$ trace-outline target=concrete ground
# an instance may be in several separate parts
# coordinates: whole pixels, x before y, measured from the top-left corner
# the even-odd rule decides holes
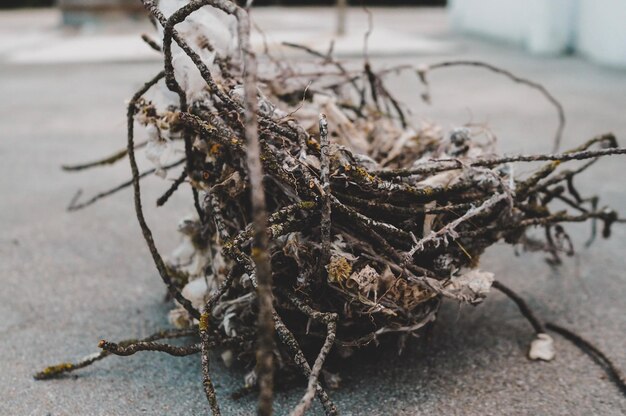
[[[159,68],[157,62],[82,64],[12,64],[4,54],[0,62],[0,415],[183,415],[207,413],[198,357],[176,358],[156,353],[111,358],[57,381],[35,382],[31,375],[48,364],[75,359],[93,351],[101,337],[113,340],[144,336],[167,325],[168,304],[163,302],[164,290],[141,237],[127,189],[86,210],[70,214],[64,209],[79,187],[89,195],[129,178],[127,163],[77,174],[62,173],[59,165],[93,159],[125,146],[124,100]],[[379,357],[350,362],[341,370],[342,388],[330,394],[344,415],[626,415],[626,400],[588,357],[556,335],[557,358],[549,363],[530,362],[524,357],[533,332],[512,303],[497,292],[477,307],[445,305],[430,340],[411,347],[401,358],[382,350]],[[551,269],[539,254],[516,257],[511,247],[498,246],[490,249],[480,265],[523,295],[542,317],[572,328],[604,350],[620,368],[626,368],[626,256],[626,228],[615,227],[611,240],[598,240],[589,250],[583,247],[589,226],[568,226],[579,252],[558,269]],[[454,54],[389,56],[372,61],[376,67],[434,62],[446,58],[483,59],[545,84],[563,103],[568,119],[563,148],[569,148],[595,134],[612,131],[626,144],[626,73],[598,67],[575,57],[535,58],[508,47],[448,34],[443,11],[414,9],[384,10],[375,11],[375,24],[393,24],[396,31],[454,44]],[[448,128],[470,121],[488,123],[506,153],[548,151],[556,124],[555,112],[537,93],[492,74],[473,69],[447,69],[431,75],[433,106],[419,102],[420,87],[412,75],[399,76],[389,87],[414,109],[414,119],[436,121]],[[163,209],[152,209],[151,204],[166,186],[158,177],[143,181],[147,215],[160,248],[166,253],[178,243],[172,236],[181,212],[191,212],[188,193],[182,190]],[[602,195],[602,201],[626,214],[626,191],[622,175],[626,165],[622,157],[605,159],[577,182],[582,193]],[[253,414],[255,397],[232,401],[228,395],[242,383],[242,369],[226,369],[218,362],[213,363],[214,378],[225,415]],[[276,414],[286,414],[303,392],[302,386],[277,393]],[[259,21],[280,20],[280,9],[260,10]],[[327,22],[331,17],[318,10],[306,9],[311,21]],[[362,21],[363,13],[356,9],[351,16]]]

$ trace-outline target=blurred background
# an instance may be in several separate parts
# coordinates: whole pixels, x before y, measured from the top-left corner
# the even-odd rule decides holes
[[[345,6],[392,7],[446,7],[449,18],[449,27],[456,32],[477,35],[515,45],[532,53],[547,55],[577,53],[602,64],[626,68],[626,3],[620,0],[530,0],[526,1],[508,0],[363,0],[356,1],[341,0],[258,0],[253,3],[257,6],[299,7],[308,6],[335,6],[338,15],[337,30],[341,34],[345,29]],[[127,19],[138,20],[144,19],[145,15],[138,0],[4,0],[0,5],[0,9],[36,8],[51,8],[48,13],[58,12],[57,23],[75,27],[88,27],[91,31],[96,27]]]
[[[120,5],[136,3],[128,0],[35,0],[5,0],[0,7],[12,8],[21,7],[49,7],[57,3],[64,4],[64,7],[71,5],[93,6],[98,4],[103,5],[111,5],[115,4]],[[264,6],[272,5],[277,6],[296,6],[311,5],[326,6],[335,4],[336,0],[259,0],[254,2],[255,5]],[[374,5],[382,6],[387,5],[423,5],[428,4],[432,5],[445,4],[445,0],[391,0],[387,1],[381,0],[366,0],[358,2],[360,4],[373,6]]]

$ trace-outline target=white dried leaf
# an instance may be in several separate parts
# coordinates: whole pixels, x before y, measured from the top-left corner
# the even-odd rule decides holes
[[[367,265],[359,271],[352,273],[346,282],[346,287],[350,289],[356,288],[363,296],[368,297],[372,291],[376,299],[376,297],[380,274],[375,269],[368,265]]]
[[[196,135],[192,144],[192,148],[201,152],[205,154],[209,154],[209,149],[208,145],[206,141],[202,139],[200,135]]]
[[[374,159],[367,155],[358,153],[353,153],[353,157],[359,166],[369,170],[375,170],[380,168],[380,166]]]
[[[146,157],[154,166],[156,170],[155,174],[165,179],[166,171],[162,167],[168,162],[175,152],[173,144],[170,140],[162,138],[159,130],[157,126],[153,124],[149,124],[145,127],[148,134],[148,142],[146,146],[146,152],[145,150]]]
[[[450,170],[448,171],[442,172],[428,177],[428,178],[419,182],[418,181],[418,185],[423,186],[437,187],[440,186],[447,186],[450,184],[460,176],[460,172],[457,170]]]
[[[412,311],[418,305],[432,297],[431,293],[421,289],[419,285],[394,276],[391,284],[384,294],[385,298],[391,300],[400,307],[408,311]]]
[[[452,277],[450,282],[445,289],[448,294],[459,300],[474,304],[482,301],[489,292],[494,279],[494,274],[490,272],[485,272],[478,269],[472,269],[467,272],[459,276]]]
[[[535,338],[531,343],[528,354],[529,359],[533,360],[537,360],[550,361],[555,357],[556,352],[555,350],[553,338],[549,335],[545,333],[538,333]]]
[[[185,285],[181,292],[184,297],[189,300],[196,309],[200,310],[204,307],[205,301],[205,297],[207,293],[207,284],[204,278],[198,278],[193,280]]]
[[[415,140],[417,136],[417,132],[411,128],[410,128],[401,133],[400,136],[393,140],[389,141],[389,143],[393,143],[393,147],[389,151],[387,155],[380,163],[380,165],[384,166],[403,153],[405,149],[405,147],[410,141]]]
[[[230,308],[225,314],[222,321],[222,325],[227,336],[232,337],[238,336],[236,331],[233,320],[237,315],[237,312],[233,310],[235,308]]]
[[[437,215],[433,214],[427,214],[424,216],[423,237],[432,233],[433,232],[432,227],[432,225]],[[437,204],[436,200],[434,200],[424,205],[424,209],[426,210],[435,208]]]
[[[322,369],[321,373],[325,383],[330,389],[338,389],[340,386],[342,380],[339,374],[340,373],[332,373],[324,369]]]
[[[369,149],[369,145],[366,139],[364,132],[357,128],[336,103],[336,98],[320,94],[315,94],[313,97],[314,104],[318,105],[318,113],[324,113],[327,117],[329,126],[332,126],[333,131],[337,133],[336,143],[346,146],[354,151],[354,153],[367,154]]]
[[[226,367],[231,367],[232,364],[234,360],[234,355],[232,350],[226,350],[222,352],[221,357]]]
[[[250,388],[256,386],[257,384],[257,380],[258,378],[255,370],[254,369],[248,373],[244,376],[244,384],[246,388]]]
[[[179,267],[180,271],[188,274],[192,277],[204,276],[206,267],[210,261],[210,253],[205,247],[200,247],[194,242],[196,238],[202,230],[200,222],[196,219],[192,217],[186,217],[181,220],[178,225],[178,231],[182,234],[181,241],[171,254],[169,262],[173,265]]]
[[[321,167],[321,163],[318,157],[314,156],[315,155],[306,154],[304,161],[307,165],[315,169],[319,170]]]
[[[356,261],[358,257],[347,251],[347,245],[343,238],[342,234],[338,234],[335,238],[331,244],[331,254],[334,255],[343,257],[350,262]]]
[[[200,56],[204,64],[208,66],[213,75],[219,77],[220,73],[219,66],[214,64],[214,60],[217,54],[223,57],[232,56],[237,52],[237,35],[235,18],[216,8],[206,7],[197,11],[175,27],[178,32]],[[178,45],[174,43],[172,49],[173,64],[176,78],[190,101],[195,101],[202,98],[206,89],[206,83],[192,61]],[[159,7],[165,16],[169,16],[181,7],[187,4],[189,0],[160,0]],[[159,26],[159,38],[163,39],[163,29]]]
[[[212,260],[213,279],[217,281],[218,284],[225,280],[226,276],[228,272],[228,267],[226,262],[222,254],[221,249],[218,249],[215,254]]]
[[[174,249],[171,255],[171,263],[177,266],[188,265],[191,263],[196,251],[196,249],[193,244],[191,240],[188,236],[184,236],[181,240],[180,244]]]
[[[346,286],[348,289],[357,288],[359,292],[365,297],[369,297],[370,293],[374,291],[374,298],[377,298],[378,286],[380,275],[375,269],[368,264],[357,272],[352,273],[346,282]]]
[[[182,329],[190,327],[193,324],[192,319],[186,310],[182,306],[178,306],[171,310],[168,315],[168,319],[171,324],[177,328]]]
[[[183,271],[188,273],[191,277],[200,277],[204,275],[205,271],[210,259],[208,255],[208,251],[203,251],[197,250],[191,262]],[[206,278],[212,281],[214,276],[212,275]]]
[[[298,267],[302,267],[302,263],[300,258],[299,251],[301,247],[299,240],[300,233],[295,232],[287,235],[282,250],[285,256],[289,257],[295,261]]]

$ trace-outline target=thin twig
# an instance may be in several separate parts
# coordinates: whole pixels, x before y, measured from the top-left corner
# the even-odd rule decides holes
[[[611,359],[606,356],[603,352],[579,335],[563,327],[549,322],[545,325],[547,329],[555,332],[567,339],[593,359],[607,373],[611,380],[618,388],[625,397],[626,395],[626,379],[620,369],[615,365]]]
[[[558,126],[554,138],[552,152],[556,153],[559,149],[566,121],[565,114],[562,104],[542,85],[534,81],[523,78],[516,75],[507,70],[503,69],[491,64],[479,61],[459,60],[457,61],[447,61],[431,64],[418,70],[419,75],[421,80],[425,82],[426,78],[426,73],[436,69],[458,66],[465,66],[480,67],[505,76],[517,83],[521,83],[539,91],[555,108],[558,114]]]
[[[34,378],[38,380],[44,380],[54,378],[66,373],[74,371],[88,366],[111,355],[111,353],[104,350],[90,355],[89,355],[74,363],[64,363],[48,367],[34,375]],[[188,329],[159,331],[141,340],[144,342],[149,342],[161,339],[168,339],[192,336],[197,334],[196,328],[192,328]],[[122,346],[131,344],[138,341],[132,339],[119,342],[118,345]]]
[[[162,196],[157,199],[156,205],[159,207],[164,205],[178,188],[185,180],[188,177],[186,169],[181,172],[178,178],[175,179],[170,187]]]
[[[67,209],[69,211],[77,211],[93,204],[99,200],[116,193],[121,190],[133,185],[133,179],[126,181],[115,187],[103,192],[97,194],[85,201],[80,203],[76,203],[83,191],[78,191],[76,195],[72,200]],[[178,166],[184,163],[186,159],[181,159],[171,164],[163,166],[161,169],[166,171],[170,169]],[[152,168],[139,174],[139,180],[156,172],[156,169]]]
[[[157,249],[151,232],[145,220],[142,207],[139,173],[135,157],[134,148],[134,117],[136,110],[136,104],[143,95],[147,91],[164,77],[165,73],[162,71],[148,82],[133,96],[128,105],[127,115],[128,145],[127,149],[133,178],[134,202],[136,214],[145,240],[161,277],[173,298],[177,300],[194,318],[199,319],[200,313],[193,306],[190,301],[183,296],[178,288],[173,284],[167,268],[160,254]]]
[[[107,157],[91,162],[81,164],[69,165],[62,165],[62,169],[65,171],[79,171],[99,166],[111,165],[125,157],[128,153],[126,148],[118,151]],[[135,150],[139,149],[146,146],[147,142],[148,141],[144,141],[135,145]]]
[[[320,229],[321,239],[321,246],[322,252],[320,258],[320,273],[323,274],[323,269],[327,264],[330,257],[331,233],[331,192],[329,175],[330,165],[328,130],[328,122],[325,114],[320,114],[319,119],[320,143],[321,166],[320,171],[320,178],[322,186],[323,195],[322,202],[323,206],[322,209]]]

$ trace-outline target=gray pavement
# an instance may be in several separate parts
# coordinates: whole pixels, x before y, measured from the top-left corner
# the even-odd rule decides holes
[[[63,379],[36,383],[31,375],[44,365],[75,358],[96,350],[97,340],[144,336],[167,325],[168,304],[163,302],[164,291],[134,219],[131,192],[121,192],[84,211],[69,213],[64,209],[78,187],[90,194],[129,178],[127,163],[74,175],[60,171],[60,164],[94,159],[124,146],[124,100],[159,68],[156,63],[13,65],[0,60],[0,401],[0,415],[175,415],[206,414],[198,357],[175,358],[155,353],[123,358],[113,357]],[[382,350],[379,357],[350,362],[341,370],[342,388],[331,393],[343,415],[626,415],[626,401],[591,360],[556,335],[557,358],[551,363],[528,362],[524,354],[533,334],[510,301],[496,292],[477,308],[446,304],[430,339],[412,346],[401,358]],[[601,240],[588,249],[581,247],[588,234],[587,226],[568,226],[580,252],[558,269],[551,269],[539,254],[516,257],[510,247],[499,246],[487,251],[480,268],[493,271],[498,278],[520,292],[542,317],[575,329],[602,348],[622,368],[626,368],[625,334],[626,330],[626,228],[615,227],[611,240]],[[454,57],[487,60],[545,84],[562,101],[569,118],[563,148],[570,147],[598,133],[612,131],[626,144],[626,73],[597,67],[575,57],[535,58],[506,47],[448,34],[444,14],[438,10],[377,10],[376,18],[396,22],[398,30],[457,44]],[[554,110],[535,93],[492,74],[470,69],[448,69],[431,75],[433,106],[419,103],[419,86],[412,76],[402,75],[389,86],[414,109],[415,120],[435,120],[447,128],[470,121],[489,123],[505,152],[547,151],[556,125]],[[624,158],[605,159],[578,182],[582,192],[600,194],[604,202],[625,213]],[[167,254],[177,243],[172,234],[181,213],[192,211],[185,190],[163,208],[146,210],[159,247]],[[244,371],[214,363],[214,378],[225,415],[253,414],[254,396],[233,402],[227,395],[240,385]],[[376,66],[437,61],[449,56],[408,56],[373,59]],[[302,386],[277,393],[276,414],[285,414],[302,394]],[[154,201],[166,185],[156,177],[144,180],[145,201]],[[325,14],[309,10],[312,20],[324,18]],[[269,10],[266,19],[276,19],[278,11]]]

